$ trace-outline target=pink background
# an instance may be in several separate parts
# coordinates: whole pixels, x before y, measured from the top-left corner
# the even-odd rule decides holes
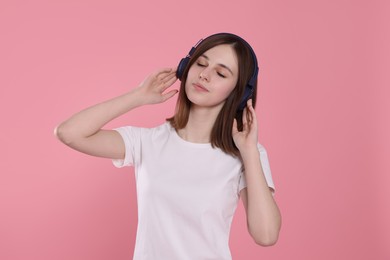
[[[53,135],[54,127],[77,111],[96,103],[121,94],[138,85],[149,72],[161,67],[176,66],[178,62],[201,37],[223,31],[239,34],[251,43],[257,54],[260,63],[259,96],[257,111],[259,123],[259,140],[267,149],[277,190],[275,197],[283,214],[283,225],[278,244],[268,248],[257,246],[246,231],[244,206],[240,203],[233,222],[230,244],[234,259],[390,259],[390,188],[390,168],[389,159],[390,107],[389,74],[390,60],[389,5],[387,1],[335,1],[288,0],[258,1],[243,0],[231,2],[225,0],[188,2],[180,0],[152,1],[77,1],[2,1],[0,5],[0,99],[1,126],[0,143],[0,260],[36,259],[77,260],[131,259],[135,241],[137,214],[134,173],[132,168],[115,169],[109,160],[91,157],[76,152],[61,144]],[[129,124],[151,126],[159,124],[173,112],[175,99],[166,103],[135,110],[109,124],[108,128]]]

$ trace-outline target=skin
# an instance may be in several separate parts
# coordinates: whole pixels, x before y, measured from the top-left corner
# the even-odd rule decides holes
[[[150,75],[136,88],[123,95],[87,108],[77,113],[56,127],[55,134],[59,140],[74,149],[90,155],[114,159],[123,159],[125,155],[125,146],[119,133],[113,130],[107,130],[101,129],[105,124],[137,107],[149,104],[155,104],[164,102],[175,95],[179,91],[167,89],[177,80],[175,69],[166,68],[158,70]],[[190,142],[201,143],[210,143],[209,138],[212,126],[227,97],[235,87],[238,76],[238,65],[236,53],[230,45],[219,45],[205,52],[191,67],[189,71],[185,88],[186,93],[192,104],[188,123],[185,128],[178,131],[180,137]],[[249,100],[243,116],[243,131],[239,132],[237,128],[237,122],[233,123],[232,131],[233,139],[241,154],[245,170],[247,185],[240,193],[246,213],[248,231],[256,243],[263,246],[269,246],[276,243],[281,225],[281,218],[279,210],[265,179],[262,169],[257,145],[258,139],[258,132],[256,116],[251,100]]]
[[[219,45],[205,52],[191,67],[188,73],[185,89],[187,96],[192,103],[188,122],[185,128],[179,130],[178,133],[182,138],[190,142],[201,143],[209,143],[210,133],[216,119],[226,99],[234,88],[237,82],[238,76],[238,63],[236,55],[234,51],[230,45]],[[199,86],[207,90],[200,89]]]
[[[279,233],[281,226],[281,217],[279,209],[273,197],[271,188],[269,189],[262,169],[259,152],[257,148],[257,124],[256,115],[252,104],[252,100],[248,100],[246,109],[244,110],[243,121],[243,131],[239,132],[237,128],[237,123],[235,119],[232,131],[233,139],[237,147],[240,151],[245,169],[245,175],[247,184],[246,188],[242,189],[240,194],[246,213],[248,230],[251,235],[257,244],[264,246],[269,246],[273,245],[277,242]]]

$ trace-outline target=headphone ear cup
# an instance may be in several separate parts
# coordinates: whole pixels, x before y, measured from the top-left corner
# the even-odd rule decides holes
[[[182,77],[187,66],[190,60],[190,57],[186,57],[182,59],[181,60],[178,66],[176,73],[177,78],[181,81],[182,79]]]
[[[253,87],[249,85],[246,85],[244,92],[244,94],[240,104],[238,108],[238,110],[244,110],[245,106],[246,108],[247,102],[252,96],[253,92]]]

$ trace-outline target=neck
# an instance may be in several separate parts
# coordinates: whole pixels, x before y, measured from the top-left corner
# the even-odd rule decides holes
[[[179,136],[185,140],[190,142],[199,143],[210,143],[210,134],[220,110],[221,109],[216,107],[214,108],[209,108],[192,106],[190,110],[189,118],[186,126],[178,131]]]

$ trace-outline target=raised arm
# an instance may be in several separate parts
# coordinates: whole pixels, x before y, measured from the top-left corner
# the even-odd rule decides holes
[[[137,107],[148,104],[162,103],[176,94],[178,90],[172,90],[165,93],[163,92],[172,85],[177,79],[175,75],[175,69],[167,68],[156,71],[149,76],[137,87],[129,92],[117,97],[90,107],[79,112],[57,126],[54,131],[58,139],[70,147],[76,150],[90,155],[115,159],[123,159],[125,151],[123,140],[117,131],[111,130],[103,130],[102,127],[109,122],[114,119]]]
[[[281,216],[280,211],[273,197],[264,175],[257,146],[258,136],[256,113],[252,105],[252,100],[248,100],[247,105],[243,114],[243,131],[238,131],[236,121],[234,121],[232,133],[234,141],[240,152],[244,166],[247,187],[241,190],[240,196],[241,196],[247,217],[247,226],[250,234],[257,244],[264,246],[274,245],[278,239],[281,226]]]

